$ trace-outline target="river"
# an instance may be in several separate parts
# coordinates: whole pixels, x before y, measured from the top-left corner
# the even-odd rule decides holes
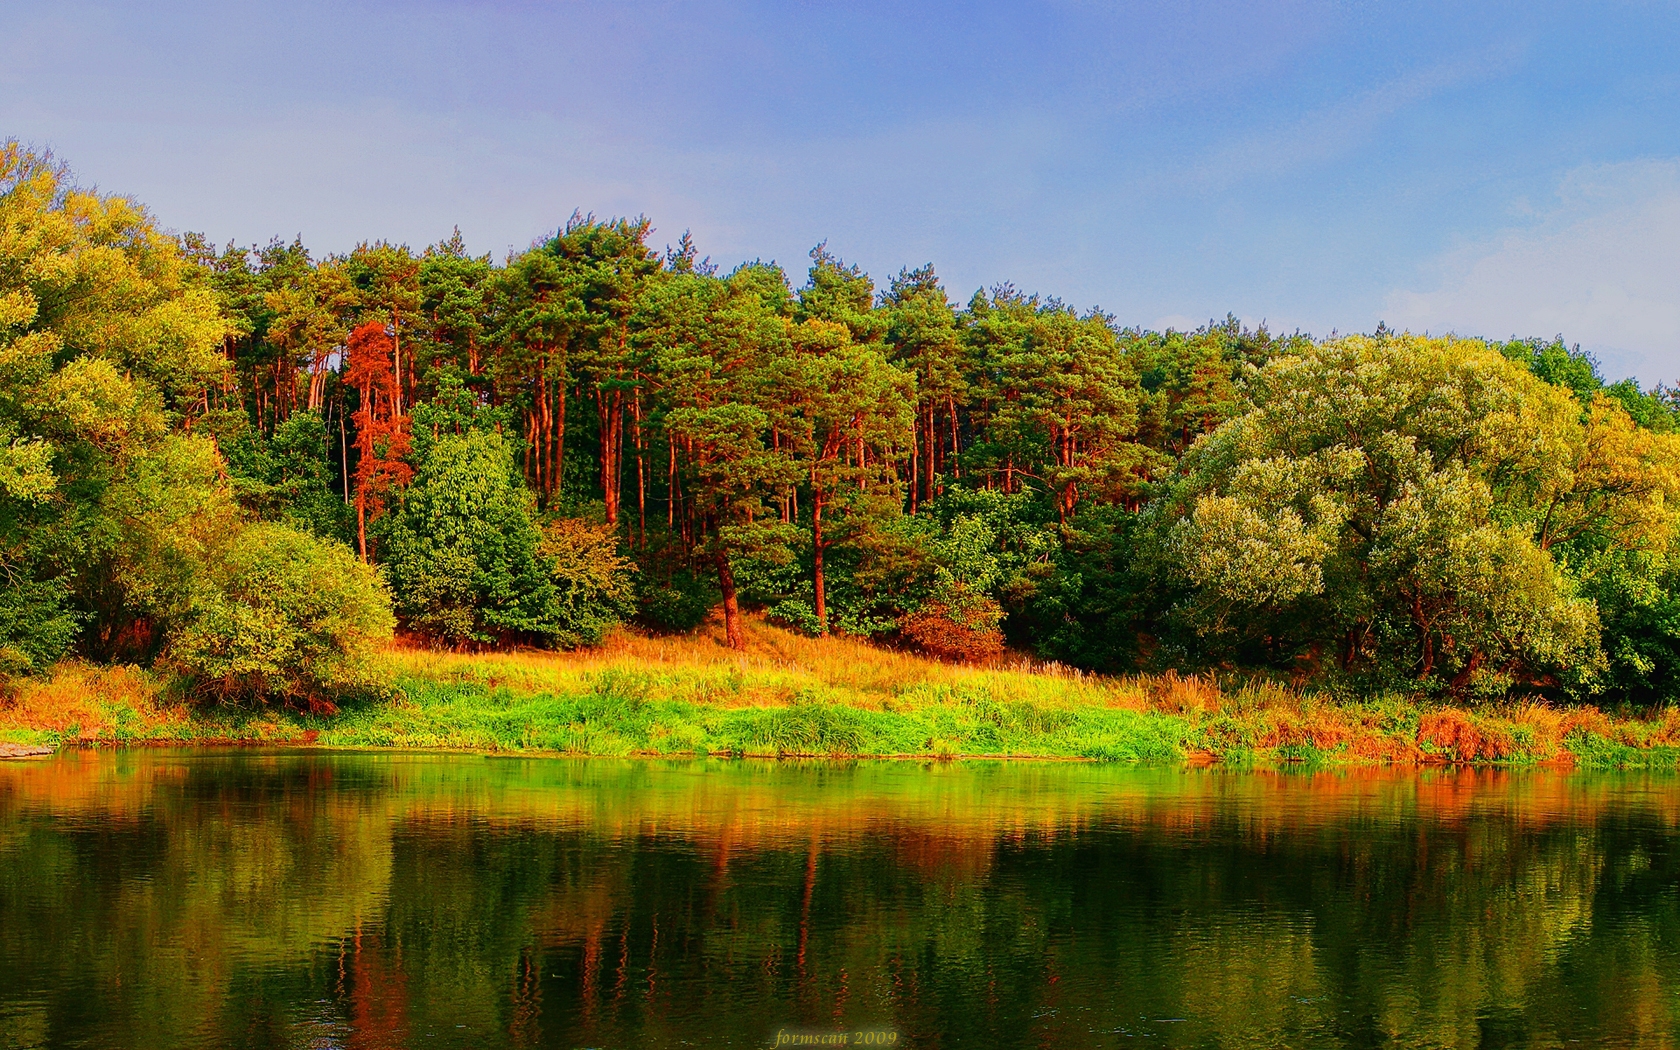
[[[635,761],[399,753],[125,750],[0,762],[0,1047],[767,1047],[781,1045],[955,1047],[1676,1046],[1680,1037],[1680,779],[1668,774],[1450,769],[1243,771],[1058,763]]]

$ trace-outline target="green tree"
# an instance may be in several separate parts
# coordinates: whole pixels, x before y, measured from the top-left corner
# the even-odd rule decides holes
[[[1038,482],[1051,497],[1060,520],[1066,524],[1084,498],[1138,504],[1144,480],[1163,464],[1160,455],[1137,441],[1138,378],[1107,317],[1094,313],[1081,317],[1058,302],[1044,302],[1005,294],[984,303],[974,325],[984,350],[993,389],[988,423],[991,440],[1005,460],[1005,491],[1014,491],[1020,478]]]
[[[472,429],[461,435],[445,434],[430,442],[416,475],[383,527],[383,564],[391,584],[397,613],[407,627],[453,646],[480,646],[516,640],[552,641],[559,632],[555,607],[555,588],[550,569],[538,552],[544,538],[536,523],[531,497],[519,477],[508,441],[496,430]]]
[[[876,346],[853,344],[849,330],[841,324],[813,319],[788,325],[789,351],[777,362],[781,372],[776,382],[781,396],[774,401],[787,414],[776,425],[791,438],[787,447],[807,476],[813,573],[813,615],[818,634],[827,634],[829,627],[824,556],[832,543],[866,527],[870,519],[899,513],[902,503],[895,467],[897,449],[911,441],[914,379],[891,364]]]
[[[878,340],[886,329],[887,319],[874,310],[874,283],[857,265],[848,265],[828,250],[825,242],[813,248],[808,255],[812,261],[805,285],[799,290],[793,316],[796,321],[818,320],[845,325],[855,343],[868,343]]]
[[[1515,679],[1582,680],[1601,664],[1596,610],[1547,551],[1546,521],[1577,520],[1584,504],[1566,491],[1549,512],[1544,493],[1562,490],[1570,448],[1580,436],[1579,414],[1566,394],[1535,379],[1477,341],[1386,337],[1347,337],[1269,362],[1253,384],[1254,408],[1197,442],[1185,459],[1186,478],[1170,508],[1172,541],[1194,596],[1185,611],[1204,636],[1234,635],[1271,662],[1321,653],[1348,668],[1448,682],[1455,688],[1494,690]]]
[[[790,562],[795,530],[772,508],[799,477],[798,463],[774,442],[773,418],[780,411],[773,382],[774,350],[781,345],[784,319],[769,309],[765,289],[780,283],[760,266],[748,264],[724,280],[684,275],[691,297],[664,348],[661,362],[669,408],[664,417],[666,436],[674,450],[672,470],[695,555],[714,566],[722,596],[727,640],[734,649],[745,646],[733,560],[747,556],[782,563]],[[683,335],[697,324],[704,329],[703,339],[692,341]]]
[[[584,314],[587,354],[577,367],[596,407],[599,479],[607,524],[618,525],[621,510],[627,411],[631,413],[639,476],[645,477],[641,390],[644,369],[632,328],[643,296],[662,272],[659,256],[645,244],[652,227],[646,218],[600,221],[575,214],[563,230],[543,246],[574,279]],[[645,500],[645,484],[638,489]],[[645,504],[639,508],[645,520]]]
[[[77,190],[52,158],[0,142],[0,569],[0,653],[11,670],[43,670],[81,628],[89,630],[94,648],[108,653],[126,647],[125,627],[145,636],[133,648],[149,652],[156,641],[150,612],[172,605],[178,592],[172,568],[152,576],[147,568],[173,564],[173,555],[150,561],[146,549],[175,551],[192,540],[149,529],[164,520],[199,522],[194,496],[177,499],[161,490],[182,460],[215,456],[205,443],[167,445],[168,421],[199,408],[224,375],[223,341],[230,331],[201,268],[128,199]],[[148,605],[146,614],[123,610],[125,597]]]
[[[969,385],[957,317],[930,264],[913,270],[902,270],[892,281],[882,301],[887,320],[885,336],[894,363],[914,375],[916,394],[914,429],[910,460],[910,510],[914,514],[921,504],[937,497],[939,475],[948,473],[955,477],[960,473],[960,409],[966,406]]]
[[[525,420],[524,473],[535,492],[540,507],[548,508],[561,494],[573,352],[585,337],[584,308],[576,275],[568,271],[553,252],[535,248],[515,257],[493,278],[494,313],[497,323],[490,367],[492,398],[518,407]]]
[[[490,339],[496,270],[489,255],[475,257],[467,255],[458,227],[450,239],[427,248],[421,258],[418,278],[421,295],[420,310],[427,324],[429,343],[424,368],[447,367],[467,377],[478,377],[482,371],[486,343]]]
[[[1139,372],[1143,398],[1140,404],[1139,440],[1164,453],[1178,457],[1199,436],[1248,409],[1246,390],[1254,371],[1272,357],[1301,350],[1312,341],[1299,333],[1284,338],[1274,337],[1263,324],[1255,331],[1245,328],[1234,315],[1228,315],[1224,322],[1211,322],[1189,333],[1169,329],[1163,333],[1128,331],[1120,335],[1127,354]]]

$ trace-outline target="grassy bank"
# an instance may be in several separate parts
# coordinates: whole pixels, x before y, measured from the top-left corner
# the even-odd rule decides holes
[[[394,686],[395,700],[347,707],[331,716],[199,707],[172,697],[167,684],[146,671],[65,663],[49,681],[20,683],[0,706],[0,742],[40,746],[162,743],[283,742],[345,747],[447,748],[601,755],[1009,756],[1147,761],[1555,762],[1673,767],[1680,758],[1680,709],[1638,719],[1614,718],[1594,708],[1562,709],[1531,703],[1465,710],[1391,697],[1350,704],[1264,682],[1224,688],[1206,679],[1177,677],[1103,678],[1052,666],[955,667],[842,639],[816,640],[753,623],[745,656],[727,650],[713,631],[682,639],[623,636],[589,653],[464,655],[394,649],[382,656],[381,676]]]

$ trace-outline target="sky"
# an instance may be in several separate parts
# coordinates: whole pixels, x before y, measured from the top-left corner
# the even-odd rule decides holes
[[[319,256],[377,238],[423,248],[459,227],[470,249],[504,257],[582,213],[650,216],[661,246],[688,232],[716,263],[779,260],[798,281],[817,242],[885,282],[898,268],[932,262],[956,301],[1003,281],[1144,327],[1193,327],[1228,312],[1279,331],[1371,331],[1376,325],[1495,338],[1560,335],[1599,356],[1608,377],[1680,383],[1680,3],[1419,3],[1353,0],[1217,3],[734,3],[336,2],[110,4],[0,0],[0,135],[53,151],[83,184],[138,198],[169,228],[245,244],[298,236]]]

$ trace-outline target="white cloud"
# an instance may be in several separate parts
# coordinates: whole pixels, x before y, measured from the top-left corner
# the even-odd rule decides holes
[[[1633,374],[1647,384],[1680,380],[1680,160],[1655,160],[1579,168],[1563,180],[1553,206],[1535,208],[1532,221],[1448,253],[1434,262],[1434,291],[1395,290],[1387,299],[1388,319],[1396,327],[1497,337],[1559,334],[1600,356],[1609,379]]]

